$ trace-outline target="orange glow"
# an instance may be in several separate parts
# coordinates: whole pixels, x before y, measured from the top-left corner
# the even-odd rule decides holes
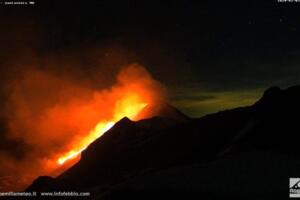
[[[66,160],[72,159],[78,156],[81,152],[87,148],[87,146],[95,140],[112,127],[115,123],[114,122],[110,122],[102,123],[104,122],[99,122],[96,126],[82,142],[82,144],[79,144],[77,150],[72,150],[67,153],[59,158],[57,161],[60,165],[64,164]]]
[[[114,111],[114,115],[112,119],[109,121],[104,121],[100,120],[96,125],[89,133],[85,138],[84,138],[77,144],[75,149],[73,149],[59,157],[57,161],[58,164],[62,165],[67,161],[75,158],[80,155],[81,152],[86,149],[89,144],[90,144],[102,135],[112,127],[118,121],[124,117],[129,117],[132,121],[136,115],[147,105],[147,103],[143,103],[139,101],[139,96],[135,94],[129,94],[119,101],[117,101]]]
[[[11,79],[7,85],[7,100],[3,115],[8,119],[7,126],[7,137],[13,141],[15,140],[24,143],[24,155],[21,160],[0,151],[0,166],[2,174],[9,174],[12,178],[9,184],[9,188],[22,187],[21,192],[37,177],[41,175],[46,175],[55,177],[62,173],[80,160],[81,153],[93,142],[113,126],[117,122],[125,116],[133,120],[138,120],[151,117],[153,115],[141,111],[146,106],[165,99],[165,88],[150,75],[144,67],[138,64],[132,64],[121,66],[119,72],[101,65],[92,77],[87,74],[75,71],[52,71],[51,67],[43,69],[33,67],[20,72],[20,74]],[[19,180],[24,180],[21,184],[16,184]],[[112,75],[116,75],[112,81]],[[17,173],[21,177],[15,176]]]

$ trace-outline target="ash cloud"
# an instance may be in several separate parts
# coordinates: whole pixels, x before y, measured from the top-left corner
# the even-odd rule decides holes
[[[118,99],[127,93],[138,91],[147,102],[165,99],[165,91],[161,84],[154,80],[144,67],[133,62],[139,59],[127,50],[115,44],[107,44],[102,47],[81,47],[77,49],[48,55],[39,56],[33,52],[29,58],[17,60],[11,60],[5,64],[8,70],[4,70],[6,78],[2,79],[1,90],[2,104],[1,125],[3,142],[0,143],[0,191],[17,190],[22,190],[36,177],[42,175],[58,175],[66,168],[59,168],[53,163],[58,154],[70,150],[76,141],[84,137],[100,120],[109,119],[113,114],[113,109]]]

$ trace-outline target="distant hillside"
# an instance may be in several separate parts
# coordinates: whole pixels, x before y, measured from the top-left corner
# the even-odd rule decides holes
[[[102,199],[116,199],[123,198],[150,199],[163,197],[167,198],[186,197],[193,195],[207,199],[219,197],[236,197],[242,199],[271,199],[275,197],[287,198],[289,189],[288,183],[289,177],[300,177],[300,157],[298,153],[298,142],[300,138],[299,118],[300,104],[300,85],[285,90],[275,87],[266,90],[262,98],[252,106],[233,109],[212,114],[196,119],[190,119],[172,107],[161,108],[185,120],[175,120],[165,115],[134,122],[124,118],[97,140],[90,145],[83,153],[80,161],[57,178],[41,177],[28,187],[28,191],[78,190],[91,191],[95,198]]]

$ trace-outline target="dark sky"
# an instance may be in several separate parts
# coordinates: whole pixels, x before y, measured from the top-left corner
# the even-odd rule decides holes
[[[42,79],[33,79],[35,90],[23,83],[26,72],[37,69],[47,73],[37,73],[49,77],[56,77],[76,84],[92,90],[106,88],[113,83],[115,75],[122,65],[137,63],[144,66],[153,76],[168,89],[169,102],[190,116],[199,117],[212,112],[253,104],[262,94],[265,89],[272,86],[286,87],[299,84],[300,70],[300,2],[279,2],[271,0],[210,1],[204,4],[201,0],[193,1],[188,0],[168,2],[164,1],[120,0],[91,1],[35,0],[35,5],[7,5],[0,0],[0,192],[6,172],[15,173],[7,158],[11,158],[17,166],[24,166],[18,162],[22,159],[32,167],[32,155],[42,150],[23,139],[24,129],[15,132],[11,131],[11,122],[14,117],[18,109],[25,112],[24,118],[16,118],[19,123],[30,121],[36,116],[25,115],[48,108],[47,99],[55,101],[56,88],[64,87],[64,85],[52,84],[53,88],[43,89],[49,85],[34,81]],[[34,111],[28,106],[21,104],[14,105],[11,96],[33,105]],[[19,84],[16,91],[12,89],[15,83]]]
[[[297,84],[300,73],[299,63],[300,47],[299,29],[300,19],[300,3],[295,2],[287,3],[274,1],[211,1],[207,3],[188,1],[159,2],[151,1],[102,1],[98,0],[78,3],[67,1],[36,1],[35,6],[0,6],[3,11],[1,15],[2,29],[1,38],[2,48],[0,54],[3,62],[17,56],[23,57],[33,49],[36,55],[62,54],[71,50],[112,43],[135,55],[136,60],[131,60],[145,65],[152,75],[168,87],[171,102],[190,114],[199,116],[209,112],[252,103],[257,99],[265,88],[275,85],[285,87]]]

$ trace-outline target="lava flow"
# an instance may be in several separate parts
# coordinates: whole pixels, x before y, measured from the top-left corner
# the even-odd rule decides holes
[[[107,79],[111,83],[102,85],[106,80],[106,76],[99,73],[99,81],[86,76],[81,77],[76,74],[70,73],[66,74],[53,72],[45,69],[27,69],[14,79],[10,80],[7,90],[7,103],[5,111],[5,118],[7,118],[7,138],[20,144],[15,152],[13,149],[11,153],[0,151],[0,159],[1,173],[12,178],[5,190],[14,190],[18,188],[24,189],[32,180],[41,175],[57,176],[77,162],[80,158],[81,153],[93,142],[100,137],[117,122],[125,116],[133,120],[151,117],[151,114],[141,112],[146,105],[151,105],[156,102],[159,102],[165,98],[165,88],[151,76],[143,66],[136,64],[131,64],[122,67],[113,80]],[[4,185],[0,179],[0,187]],[[16,184],[19,180],[23,180],[20,184]]]
[[[86,149],[88,145],[94,141],[107,131],[118,121],[123,117],[127,117],[133,120],[136,115],[147,105],[147,103],[141,102],[139,100],[138,95],[131,95],[133,94],[124,97],[124,98],[117,102],[113,118],[109,121],[99,121],[96,126],[92,129],[86,137],[81,140],[76,149],[73,149],[59,157],[57,160],[58,164],[62,165],[67,161],[71,159],[73,159],[80,155],[81,152]]]

